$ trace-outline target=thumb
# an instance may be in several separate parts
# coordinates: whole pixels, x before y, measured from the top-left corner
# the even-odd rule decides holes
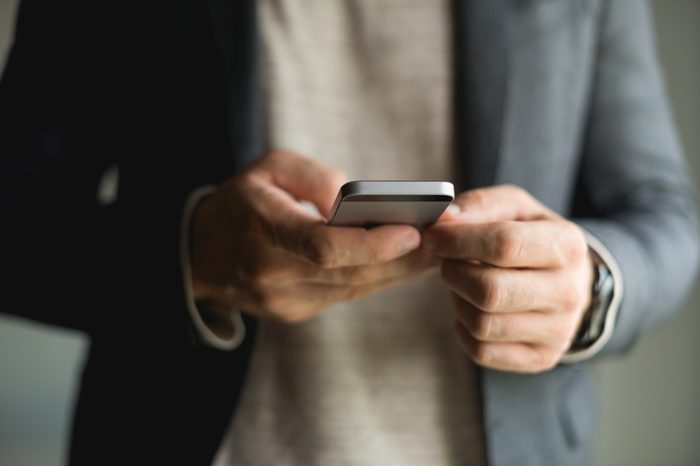
[[[459,221],[473,223],[486,223],[516,220],[523,221],[543,219],[557,217],[556,213],[550,210],[522,188],[512,185],[499,185],[466,191],[458,195],[440,220],[445,221]]]
[[[271,182],[289,194],[298,201],[310,201],[323,216],[327,218],[340,188],[347,179],[343,173],[315,160],[290,151],[282,150],[277,150],[266,156],[260,163],[257,168],[270,177]]]

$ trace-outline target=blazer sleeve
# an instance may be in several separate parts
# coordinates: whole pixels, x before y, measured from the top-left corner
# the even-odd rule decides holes
[[[699,246],[697,208],[694,191],[674,127],[655,50],[652,21],[648,3],[636,0],[614,0],[604,4],[591,104],[579,185],[586,201],[586,217],[576,219],[582,227],[602,242],[614,257],[621,270],[624,282],[624,292],[613,334],[601,354],[627,350],[643,334],[678,309],[693,284],[698,266]]]

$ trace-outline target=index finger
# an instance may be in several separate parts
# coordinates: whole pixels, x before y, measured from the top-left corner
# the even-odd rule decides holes
[[[474,224],[449,222],[436,224],[424,232],[422,247],[441,257],[453,259],[474,260],[502,267],[521,268],[525,267],[534,268],[561,267],[579,256],[581,242],[579,238],[582,234],[574,225],[556,220],[537,220],[535,221],[510,221]]]

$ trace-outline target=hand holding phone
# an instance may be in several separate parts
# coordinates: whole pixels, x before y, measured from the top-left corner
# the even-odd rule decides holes
[[[345,178],[341,173],[314,160],[286,151],[275,151],[258,160],[244,171],[221,184],[194,209],[192,216],[190,241],[183,240],[183,252],[188,250],[191,264],[192,300],[208,303],[199,310],[206,313],[199,324],[209,326],[217,336],[229,336],[235,332],[228,309],[240,309],[256,317],[291,323],[311,318],[334,304],[360,298],[414,278],[435,267],[435,256],[419,248],[421,239],[416,229],[406,225],[386,225],[371,229],[331,227],[299,206],[298,199],[310,201],[326,219],[330,216],[332,200]]]

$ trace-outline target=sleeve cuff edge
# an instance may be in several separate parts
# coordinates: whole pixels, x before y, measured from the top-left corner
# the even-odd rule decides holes
[[[610,340],[613,334],[624,291],[624,284],[622,274],[619,266],[612,254],[598,239],[586,230],[582,228],[588,244],[600,257],[605,263],[612,275],[614,283],[613,296],[608,309],[605,319],[602,334],[592,345],[587,348],[580,350],[568,352],[563,356],[560,362],[564,364],[571,364],[581,362],[591,358],[600,352]]]
[[[216,189],[214,185],[207,185],[194,190],[190,195],[185,204],[181,220],[180,245],[180,252],[182,276],[186,307],[199,336],[204,343],[219,350],[230,351],[239,347],[245,338],[246,328],[240,312],[231,310],[230,318],[233,325],[234,333],[231,338],[221,338],[211,329],[204,322],[194,300],[192,285],[191,266],[189,252],[191,215],[199,202]]]

